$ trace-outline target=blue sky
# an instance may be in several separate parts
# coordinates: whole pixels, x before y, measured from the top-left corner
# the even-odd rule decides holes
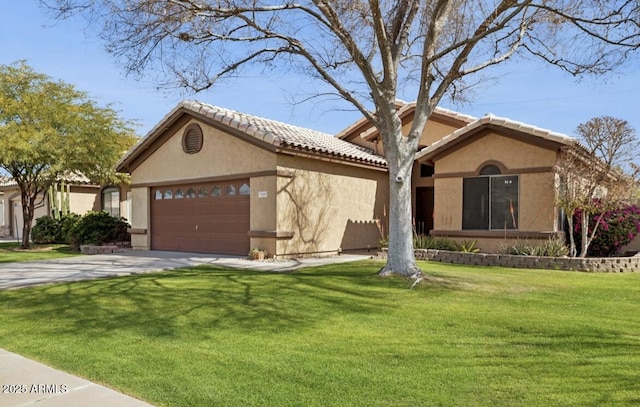
[[[178,90],[160,90],[154,83],[127,78],[112,56],[106,53],[102,44],[97,38],[86,35],[85,24],[82,20],[54,21],[38,6],[38,0],[3,1],[0,10],[2,21],[0,28],[0,64],[8,64],[23,59],[37,71],[58,80],[66,82],[87,93],[102,105],[111,103],[123,118],[139,121],[138,133],[143,136],[156,124],[182,99],[196,99],[213,104],[334,134],[361,117],[357,112],[329,111],[310,102],[292,106],[287,95],[306,83],[304,77],[289,76],[282,78],[246,77],[210,91],[196,95],[187,94]],[[611,74],[604,78],[585,78],[579,81],[555,69],[536,63],[507,63],[495,74],[500,77],[476,90],[473,99],[465,105],[441,105],[476,117],[491,113],[573,136],[575,127],[593,117],[607,115],[627,120],[640,133],[639,99],[640,95],[640,67],[637,63],[632,63],[620,73]]]

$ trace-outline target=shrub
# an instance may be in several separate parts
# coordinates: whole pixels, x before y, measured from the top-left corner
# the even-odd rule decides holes
[[[81,216],[77,214],[70,213],[63,216],[60,220],[61,229],[60,233],[61,237],[61,243],[67,244],[71,244],[71,232],[75,226],[79,223],[82,218]]]
[[[426,235],[422,235],[414,234],[413,241],[413,245],[415,249],[424,249],[447,250],[456,250],[456,244],[452,240],[445,237],[435,237]],[[379,248],[388,248],[389,240],[388,236],[384,236],[379,240],[378,245]]]
[[[604,212],[599,224],[596,234],[587,251],[587,255],[593,257],[606,257],[619,255],[622,247],[631,242],[639,232],[640,228],[640,209],[635,205],[631,205],[619,209],[611,210]],[[579,221],[581,214],[579,211],[575,216],[574,226],[574,235],[577,247],[581,247],[581,226]],[[590,234],[601,214],[594,214],[590,216],[588,231]]]
[[[110,242],[115,242],[130,241],[130,235],[126,230],[131,226],[122,218],[115,218],[105,212],[89,212],[82,217],[77,223],[70,227],[69,234],[69,238],[72,245],[77,248],[81,245],[99,245]]]
[[[551,239],[551,238],[542,244],[526,240],[518,240],[511,244],[506,244],[501,247],[501,253],[513,255],[533,256],[554,257],[558,257],[567,256],[569,252],[567,247],[564,241],[560,239]]]
[[[455,242],[450,239],[445,237],[441,237],[424,235],[414,235],[414,248],[419,249],[447,250],[454,251],[456,250],[456,246]]]
[[[480,249],[476,246],[477,242],[475,240],[471,241],[463,240],[465,241],[459,242],[461,243],[456,243],[456,250],[461,252],[470,253],[475,253],[479,252]]]
[[[31,237],[33,242],[37,244],[44,244],[61,243],[62,239],[61,234],[61,221],[53,218],[53,217],[47,215],[36,219],[36,223],[31,230]]]

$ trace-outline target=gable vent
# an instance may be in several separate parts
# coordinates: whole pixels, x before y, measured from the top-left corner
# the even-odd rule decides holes
[[[203,143],[203,135],[201,127],[198,124],[192,123],[185,130],[183,136],[182,144],[184,152],[189,154],[193,154],[197,153],[202,149]]]

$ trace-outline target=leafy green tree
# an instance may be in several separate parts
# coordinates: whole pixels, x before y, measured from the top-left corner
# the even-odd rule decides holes
[[[0,166],[17,184],[21,191],[23,223],[22,238],[22,248],[28,248],[31,229],[36,203],[56,180],[72,173],[85,175],[93,182],[102,184],[116,182],[120,180],[114,168],[115,163],[136,140],[131,123],[118,118],[117,114],[111,107],[100,107],[83,92],[76,90],[72,85],[53,80],[46,75],[36,72],[23,61],[13,64],[0,66]]]
[[[380,132],[388,165],[390,191],[389,218],[389,256],[381,275],[396,274],[419,278],[421,273],[415,261],[412,242],[411,172],[421,137],[429,117],[444,97],[458,99],[471,84],[483,82],[482,71],[527,55],[576,75],[586,73],[604,73],[616,67],[640,47],[639,2],[635,0],[223,0],[40,0],[61,18],[82,13],[107,42],[107,49],[118,56],[128,71],[137,74],[159,73],[169,81],[196,91],[210,88],[222,79],[235,76],[253,66],[262,71],[273,70],[281,73],[289,69],[305,73],[322,87],[311,97],[331,95],[357,109]],[[415,102],[415,112],[410,129],[404,129],[396,99],[400,95]]]

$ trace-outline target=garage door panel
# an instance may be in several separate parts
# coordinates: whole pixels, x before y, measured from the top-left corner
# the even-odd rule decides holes
[[[237,192],[244,183],[248,186],[248,179],[203,185],[178,185],[151,189],[151,247],[155,250],[170,250],[233,254],[246,254],[249,249],[249,240],[248,233],[250,222],[250,206],[249,195],[238,195]],[[181,199],[175,199],[180,189],[185,197]],[[227,195],[227,191],[235,192],[235,195]],[[188,191],[196,191],[195,196]],[[242,191],[247,191],[246,185]],[[160,195],[164,199],[157,199]],[[164,197],[173,197],[165,200]]]

